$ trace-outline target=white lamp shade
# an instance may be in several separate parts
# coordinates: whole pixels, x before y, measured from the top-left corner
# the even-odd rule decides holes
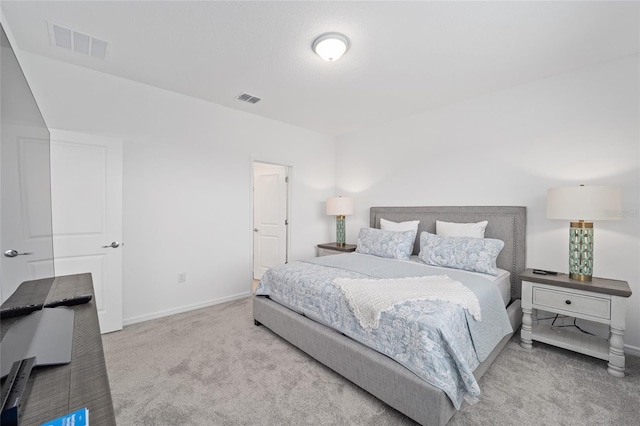
[[[327,199],[326,205],[326,214],[328,215],[339,216],[343,215],[345,216],[354,214],[354,202],[352,198],[348,197],[334,197]]]
[[[571,187],[552,188],[548,190],[547,201],[547,218],[552,219],[579,220],[589,221],[600,220],[617,220],[621,219],[621,213],[622,201],[621,188],[608,186],[577,186]]]
[[[313,51],[326,61],[332,62],[338,59],[348,50],[350,43],[346,36],[338,33],[328,33],[320,36],[313,42]]]

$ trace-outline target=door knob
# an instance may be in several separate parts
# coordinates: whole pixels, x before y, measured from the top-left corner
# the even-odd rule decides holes
[[[4,256],[7,257],[12,258],[21,255],[31,255],[34,253],[30,252],[20,253],[16,250],[15,249],[11,249],[4,252]]]
[[[122,244],[118,243],[120,242],[114,241],[109,245],[102,246],[102,248],[117,248]]]
[[[255,232],[259,232],[259,229],[258,228],[254,228],[253,231]]]

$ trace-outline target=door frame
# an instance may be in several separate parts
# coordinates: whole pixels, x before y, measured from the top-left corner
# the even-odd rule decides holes
[[[251,259],[251,267],[249,279],[250,290],[253,294],[254,253],[255,249],[254,244],[254,202],[254,185],[255,183],[254,168],[255,163],[260,163],[284,167],[288,182],[286,189],[286,214],[288,222],[286,229],[286,249],[285,262],[290,263],[291,248],[292,222],[291,213],[292,185],[293,165],[277,161],[269,160],[264,160],[256,158],[251,158],[250,165],[250,200],[251,222],[248,228],[251,236],[251,249],[250,253]]]

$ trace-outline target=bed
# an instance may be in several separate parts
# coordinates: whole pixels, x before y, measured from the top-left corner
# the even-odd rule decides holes
[[[445,425],[457,410],[450,393],[427,382],[422,374],[416,374],[414,366],[401,363],[329,327],[326,321],[305,314],[303,310],[285,306],[283,301],[256,294],[253,300],[254,318],[255,324],[265,326],[292,344],[397,410],[423,425]],[[488,368],[520,325],[521,315],[520,305],[521,283],[518,277],[525,267],[525,243],[526,209],[522,207],[459,206],[451,207],[371,207],[370,212],[370,228],[379,228],[381,219],[397,222],[420,220],[417,236],[412,252],[414,256],[420,252],[420,235],[424,231],[434,234],[436,221],[470,223],[488,220],[484,238],[501,240],[505,243],[496,260],[497,267],[507,272],[507,294],[502,293],[510,329],[473,369],[473,379],[478,380]],[[336,256],[334,262],[340,261]],[[346,257],[351,255],[336,255]]]

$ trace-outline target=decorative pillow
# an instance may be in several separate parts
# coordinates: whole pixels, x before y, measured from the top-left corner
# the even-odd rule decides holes
[[[498,275],[498,270],[496,264],[496,260],[500,252],[504,246],[504,242],[496,239],[492,239],[461,237],[450,237],[434,235],[427,232],[422,232],[420,236],[420,249],[419,258],[428,265],[441,266],[470,271],[484,273],[496,276]]]
[[[440,221],[436,221],[436,234],[440,236],[461,237],[480,238],[484,238],[485,230],[488,224],[488,221],[483,221],[476,223],[457,223]]]
[[[409,231],[397,232],[371,228],[362,228],[358,236],[356,252],[364,254],[368,254],[380,257],[401,259],[406,260],[410,258],[416,236],[416,232],[411,230]]]

